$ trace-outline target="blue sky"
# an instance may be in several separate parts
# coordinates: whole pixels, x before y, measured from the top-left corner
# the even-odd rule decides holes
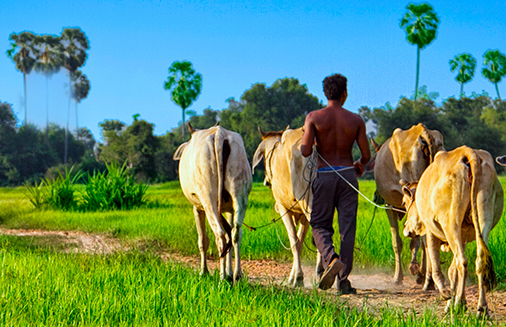
[[[4,52],[9,48],[9,34],[26,30],[41,34],[60,34],[64,27],[80,27],[87,35],[90,45],[87,62],[81,69],[89,78],[91,85],[90,95],[78,105],[79,126],[90,128],[97,140],[101,139],[99,123],[107,119],[118,119],[128,124],[132,123],[132,115],[139,113],[141,118],[155,124],[155,134],[160,135],[175,127],[181,119],[181,110],[170,99],[170,93],[162,88],[171,63],[176,60],[189,60],[203,76],[202,94],[190,108],[200,114],[208,107],[219,110],[227,107],[226,99],[233,97],[237,99],[254,84],[260,82],[270,86],[277,78],[294,77],[307,86],[309,91],[325,103],[322,87],[322,78],[333,73],[341,73],[348,77],[348,99],[344,107],[355,112],[360,106],[379,107],[388,102],[395,106],[401,95],[413,95],[415,81],[416,47],[407,43],[404,32],[398,25],[409,1],[302,1],[178,0],[156,1],[54,1],[20,1],[0,0],[0,101],[12,104],[17,117],[23,122],[23,76]],[[466,93],[485,91],[496,98],[495,86],[481,76],[483,53],[489,49],[497,49],[506,54],[506,5],[504,0],[462,1],[430,1],[441,21],[436,40],[422,51],[420,85],[427,85],[428,90],[440,92],[437,102],[459,93],[460,85],[454,80],[455,74],[450,72],[448,61],[459,53],[469,52],[477,59],[478,65],[474,80],[464,86]],[[28,98],[29,120],[38,124],[45,124],[45,79],[31,73],[28,79]],[[50,81],[51,120],[63,125],[66,121],[65,76],[63,72]],[[506,98],[506,81],[499,84],[501,95]]]

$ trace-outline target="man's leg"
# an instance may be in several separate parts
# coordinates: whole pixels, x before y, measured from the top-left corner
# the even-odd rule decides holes
[[[334,202],[336,177],[328,173],[318,173],[313,185],[313,203],[310,223],[312,227],[313,237],[315,243],[322,257],[326,267],[319,281],[319,288],[325,290],[329,288],[334,284],[336,276],[343,267],[343,263],[338,258],[334,249],[332,237],[335,232],[332,225],[334,212]]]
[[[332,239],[334,232],[332,224],[335,209],[334,204],[335,188],[335,174],[318,172],[312,186],[313,192],[313,200],[310,224],[312,228],[313,238],[316,246],[322,256],[325,267],[328,266],[332,259],[337,255],[335,251]]]
[[[350,283],[348,277],[353,267],[353,260],[356,229],[356,219],[358,203],[358,193],[343,180],[340,177],[337,186],[337,194],[336,205],[338,212],[338,222],[341,241],[340,250],[340,259],[346,265],[339,274],[339,282],[337,286],[340,291],[344,293],[355,292]],[[340,172],[343,177],[358,189],[358,182],[354,170],[349,170]]]

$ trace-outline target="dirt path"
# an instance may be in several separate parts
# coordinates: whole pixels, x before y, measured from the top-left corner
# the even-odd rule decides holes
[[[405,275],[404,284],[399,286],[390,283],[391,275],[387,273],[367,273],[356,270],[350,277],[352,284],[357,290],[357,295],[341,295],[341,299],[347,301],[349,305],[361,307],[366,305],[370,308],[389,306],[411,312],[422,313],[425,308],[437,308],[438,312],[443,312],[445,307],[445,301],[438,301],[439,295],[437,291],[422,291],[421,286],[416,284],[414,277]],[[16,229],[0,229],[2,234],[42,238],[45,243],[55,245],[66,245],[62,248],[64,252],[80,252],[92,254],[108,254],[120,251],[126,251],[130,249],[121,244],[118,239],[102,234],[90,234],[82,232],[72,231],[67,232],[59,231],[28,230]],[[243,272],[248,276],[250,281],[265,284],[283,285],[291,269],[291,263],[281,263],[271,260],[242,260]],[[501,290],[486,294],[492,320],[506,322],[506,291]],[[198,270],[200,260],[198,256],[184,256],[172,253],[164,252],[159,255],[166,260],[184,264],[194,268]],[[474,312],[477,305],[478,292],[477,285],[471,285],[466,288],[466,296],[469,309]],[[304,288],[308,290],[313,289],[316,282],[316,275],[314,266],[304,266],[305,283]],[[209,260],[209,269],[216,269],[217,265],[216,260]],[[324,292],[337,295],[337,290],[333,288]]]

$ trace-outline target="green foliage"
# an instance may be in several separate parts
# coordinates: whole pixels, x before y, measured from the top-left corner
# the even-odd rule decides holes
[[[104,144],[99,144],[99,160],[108,164],[113,163],[117,165],[126,161],[132,173],[137,179],[145,181],[147,180],[152,181],[157,179],[156,175],[155,158],[158,146],[159,139],[153,135],[154,125],[143,120],[135,118],[131,126],[126,126],[122,123],[118,121],[106,121],[100,125],[103,131]]]
[[[73,167],[69,169],[65,169],[64,175],[60,171],[57,178],[53,180],[47,178],[44,180],[43,201],[44,204],[53,209],[69,210],[77,208],[77,200],[74,195],[74,187],[76,182],[82,177],[82,173],[73,174]]]
[[[406,6],[407,11],[406,13],[400,22],[400,27],[404,29],[406,33],[407,40],[410,44],[417,45],[417,63],[416,68],[415,101],[418,97],[419,69],[420,65],[420,51],[431,43],[436,37],[439,20],[432,6],[427,3],[416,4],[411,3]]]
[[[498,84],[506,74],[506,56],[498,50],[489,50],[484,53],[484,67],[482,71],[483,76],[495,85],[497,94],[499,99],[501,99],[498,88]]]
[[[460,95],[461,97],[464,95],[463,88],[464,84],[470,82],[474,76],[476,65],[476,60],[471,54],[467,53],[461,53],[463,54],[456,55],[453,59],[449,61],[450,67],[451,72],[458,71],[458,73],[454,80],[458,81],[461,85]]]
[[[202,75],[194,70],[191,62],[184,60],[186,61],[174,61],[169,68],[169,75],[168,79],[164,84],[164,89],[171,91],[171,98],[177,105],[181,107],[183,119],[182,128],[183,142],[185,133],[184,129],[185,127],[185,111],[197,98],[201,92],[202,84]]]
[[[88,174],[88,178],[82,198],[81,209],[86,211],[107,210],[126,210],[135,208],[146,204],[145,196],[147,190],[147,186],[143,184],[137,184],[134,179],[127,174],[126,163],[121,167],[116,166],[113,162],[109,165],[106,165],[107,169],[107,173],[96,172],[91,175]]]
[[[246,149],[249,158],[252,158],[254,151],[262,139],[258,131],[258,125],[265,131],[273,131],[284,130],[288,125],[292,128],[297,128],[303,125],[306,114],[311,111],[322,108],[323,106],[314,95],[309,93],[306,85],[300,84],[298,80],[294,78],[277,79],[270,88],[262,83],[255,84],[241,96],[241,102],[236,101],[232,98],[228,100],[229,104],[228,108],[223,110],[220,115],[220,125],[228,129],[234,130],[242,135]]]

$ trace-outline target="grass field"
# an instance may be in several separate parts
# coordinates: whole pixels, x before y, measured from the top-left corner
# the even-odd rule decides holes
[[[57,325],[116,326],[120,325],[239,326],[245,325],[258,326],[350,326],[354,325],[397,326],[482,325],[488,322],[478,320],[471,315],[449,316],[440,320],[430,308],[421,314],[390,308],[350,307],[337,298],[314,292],[251,284],[247,280],[234,286],[219,282],[216,275],[201,279],[192,269],[163,261],[155,252],[158,248],[190,255],[198,255],[197,236],[191,205],[184,197],[177,182],[149,187],[149,208],[126,211],[95,212],[91,213],[35,210],[23,194],[23,188],[0,188],[0,227],[57,230],[78,230],[93,233],[106,233],[133,247],[126,253],[102,256],[63,253],[54,245],[41,243],[34,239],[11,236],[0,236],[0,306],[0,325]],[[369,234],[356,254],[355,269],[377,270],[393,272],[394,262],[389,225],[384,212],[378,212]],[[243,230],[242,259],[272,259],[291,263],[292,254],[282,247],[289,243],[284,226],[280,222],[254,231]],[[244,222],[251,226],[264,225],[278,215],[272,212],[272,197],[269,189],[259,184],[254,184]],[[506,280],[504,233],[506,229],[504,218],[491,233],[490,246],[500,282],[499,288],[504,289]],[[372,218],[373,207],[361,199],[359,205],[357,245],[361,242]],[[313,244],[307,240],[303,255],[306,264],[314,264]],[[374,191],[374,181],[360,181],[360,189],[371,198]],[[475,247],[474,242],[467,246],[470,274],[474,271]],[[441,259],[448,265],[452,255],[446,254]],[[216,260],[216,249],[213,243],[209,250]],[[403,262],[407,265],[409,258],[406,249]],[[405,250],[409,243],[405,239]]]

